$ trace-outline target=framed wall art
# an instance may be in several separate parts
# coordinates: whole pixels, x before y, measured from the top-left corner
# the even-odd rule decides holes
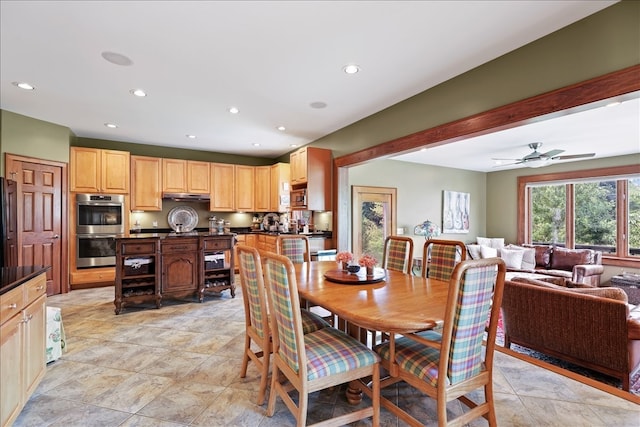
[[[465,193],[445,190],[443,193],[443,233],[469,233],[470,226],[469,222],[470,204],[470,193]]]

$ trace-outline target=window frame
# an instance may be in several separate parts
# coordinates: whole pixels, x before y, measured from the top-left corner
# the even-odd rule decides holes
[[[531,189],[530,184],[553,183],[563,183],[568,184],[568,190],[566,196],[566,219],[567,223],[566,238],[566,247],[573,248],[575,243],[574,228],[574,199],[573,185],[571,181],[587,179],[620,179],[628,176],[640,174],[640,165],[623,166],[581,170],[575,171],[523,176],[518,177],[518,227],[517,238],[520,243],[531,243]],[[616,254],[603,254],[603,264],[614,266],[640,268],[640,257],[633,257],[628,253],[626,241],[628,234],[627,226],[628,218],[628,204],[625,197],[628,190],[627,182],[617,184],[617,225]]]

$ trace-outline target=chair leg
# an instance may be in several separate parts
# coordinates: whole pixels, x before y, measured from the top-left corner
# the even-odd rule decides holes
[[[251,339],[248,334],[245,334],[245,343],[244,347],[242,364],[240,376],[240,377],[245,379],[249,360],[248,351],[251,351],[250,348]]]
[[[264,351],[263,354],[260,385],[259,386],[259,391],[258,395],[257,404],[261,406],[264,402],[265,397],[266,393],[266,389],[268,384],[268,377],[270,357],[271,353],[268,351]]]
[[[268,417],[272,417],[275,411],[276,397],[277,393],[276,391],[276,387],[279,375],[279,371],[278,367],[274,364],[272,374],[272,378],[270,392],[267,409],[266,414]]]
[[[491,379],[484,387],[485,396],[485,400],[488,406],[488,410],[487,419],[490,427],[497,427],[497,420],[496,416],[495,409],[493,394],[493,385]]]
[[[296,417],[298,427],[302,427],[306,426],[307,413],[308,405],[308,393],[300,392],[298,397],[299,401],[298,407],[297,409],[298,413]]]

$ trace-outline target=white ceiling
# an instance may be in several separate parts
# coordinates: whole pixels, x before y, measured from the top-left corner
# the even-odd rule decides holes
[[[292,150],[292,144],[304,145],[616,3],[612,1],[522,1],[63,1],[0,1],[0,108],[69,127],[76,136],[273,158]],[[569,138],[557,130],[524,128],[506,138],[513,149],[506,151],[497,135],[464,165],[456,155],[455,167],[482,168],[471,161],[494,157],[520,157],[528,153],[528,142],[544,141],[543,149],[564,148]],[[114,52],[130,58],[132,65],[116,65],[103,59],[102,52]],[[579,135],[579,147],[566,145],[567,154],[586,150],[589,133]],[[359,64],[361,72],[347,76],[341,69],[348,64]],[[26,81],[37,87],[34,91],[19,90],[13,83]],[[140,87],[149,94],[144,98],[133,97],[129,91]],[[597,153],[614,146],[600,138]],[[437,164],[449,166],[444,146]],[[228,114],[231,105],[240,109],[239,115]],[[116,130],[104,127],[106,122],[118,124]],[[317,102],[326,103],[326,108],[311,108]],[[431,149],[427,162],[437,153]],[[616,155],[626,150],[617,147]]]

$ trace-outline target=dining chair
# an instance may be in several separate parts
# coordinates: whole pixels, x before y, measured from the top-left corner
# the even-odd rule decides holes
[[[460,427],[481,416],[487,419],[490,426],[497,426],[494,404],[492,376],[493,358],[506,269],[504,261],[499,258],[489,258],[480,260],[468,260],[457,264],[449,281],[449,289],[442,333],[431,330],[407,334],[397,338],[392,334],[389,341],[374,348],[382,359],[381,364],[391,374],[382,380],[381,388],[403,381],[436,400],[438,426],[456,425]],[[381,405],[410,425],[423,425],[419,421],[387,399],[381,397]],[[446,404],[457,399],[468,408],[456,418],[449,420]],[[484,398],[478,397],[472,400],[466,394],[483,387]],[[486,348],[482,342],[486,338]]]
[[[276,242],[276,253],[286,256],[294,263],[299,263],[308,262],[310,259],[310,246],[308,237],[304,235],[278,235]]]
[[[402,272],[406,274],[410,272],[413,259],[413,241],[411,238],[402,236],[389,236],[385,239],[384,246],[382,268]]]
[[[268,311],[268,306],[260,255],[257,249],[243,245],[236,245],[239,267],[239,273],[245,312],[245,341],[240,378],[246,377],[249,360],[254,362],[261,374],[261,380],[258,393],[257,404],[262,406],[265,397],[267,384],[270,356],[272,352],[272,336]],[[303,333],[311,332],[331,326],[318,316],[305,310],[301,310],[301,317]],[[251,348],[252,341],[260,350],[255,352]]]
[[[303,335],[298,290],[294,265],[286,256],[270,253],[264,253],[265,281],[269,302],[271,319],[274,326],[273,337],[273,368],[267,416],[272,417],[275,411],[276,398],[279,396],[296,419],[297,427],[306,425],[309,393],[353,381],[360,381],[360,387],[366,387],[366,382],[371,381],[371,405],[319,423],[323,425],[339,426],[370,417],[374,426],[379,426],[379,377],[379,358],[376,353],[354,338],[332,327],[323,328]],[[289,393],[292,388],[297,390],[297,404]],[[282,376],[287,380],[281,383]]]
[[[425,242],[423,249],[423,261],[422,276],[444,281],[449,281],[454,268],[457,263],[466,259],[466,247],[464,243],[460,241],[437,239],[430,239]]]

